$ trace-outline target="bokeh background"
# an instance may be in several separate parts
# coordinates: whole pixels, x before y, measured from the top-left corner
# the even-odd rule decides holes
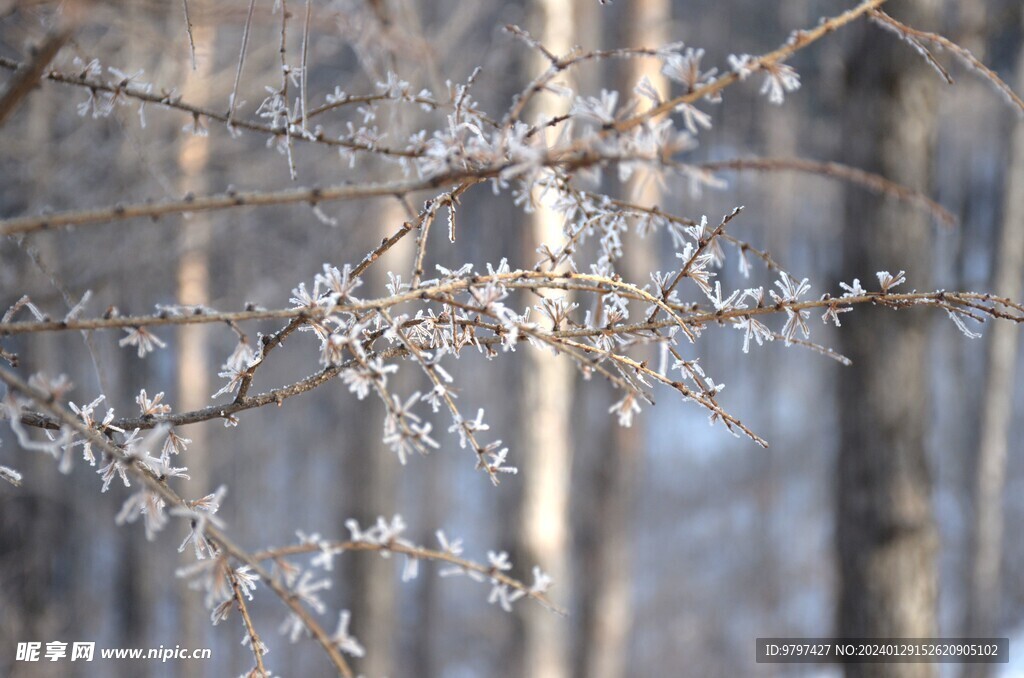
[[[345,538],[344,519],[403,514],[415,541],[432,545],[437,528],[464,539],[470,556],[508,549],[523,578],[534,563],[559,574],[552,596],[570,611],[561,619],[520,604],[512,615],[486,602],[487,588],[460,578],[439,578],[429,565],[413,582],[401,583],[398,562],[360,553],[338,556],[326,625],[345,607],[369,655],[356,666],[368,676],[639,676],[842,675],[838,667],[754,664],[754,638],[918,629],[921,635],[995,634],[1024,640],[1024,455],[1018,329],[970,340],[936,312],[857,309],[838,331],[813,317],[815,338],[855,358],[853,368],[780,342],[743,353],[740,332],[711,327],[692,355],[726,388],[720,402],[771,443],[767,450],[708,425],[705,412],[666,393],[624,430],[607,411],[619,396],[608,384],[569,372],[539,372],[525,349],[493,361],[469,355],[451,367],[465,412],[484,406],[494,434],[509,443],[520,472],[494,489],[449,433],[439,450],[402,467],[379,441],[384,412],[375,401],[357,401],[339,381],[272,408],[243,413],[238,427],[191,426],[189,497],[229,486],[221,513],[236,540],[251,549],[294,542],[296,531]],[[759,94],[760,78],[730,88],[721,104],[703,105],[714,121],[686,162],[762,157],[847,162],[925,191],[960,219],[955,228],[828,177],[788,172],[723,173],[724,187],[694,194],[682,180],[642,195],[668,212],[715,220],[739,204],[747,207],[730,232],[763,248],[821,294],[854,277],[873,283],[875,271],[907,269],[908,287],[1020,294],[1024,182],[1024,126],[991,84],[939,53],[958,82],[947,86],[907,44],[862,20],[793,57],[804,86],[778,107]],[[99,478],[82,462],[62,476],[51,459],[21,451],[5,426],[0,461],[25,473],[22,488],[0,487],[0,675],[239,675],[252,664],[237,617],[212,628],[198,595],[173,575],[192,556],[176,552],[184,529],[175,525],[147,543],[140,525],[114,526],[124,492],[99,493]],[[367,93],[393,69],[415,86],[443,92],[481,66],[472,94],[496,118],[540,66],[532,54],[500,28],[513,22],[554,43],[593,48],[681,41],[706,50],[705,65],[725,67],[729,54],[770,52],[791,33],[853,4],[834,0],[590,0],[487,2],[476,0],[339,0],[312,4],[308,91],[317,104],[336,88]],[[150,312],[155,304],[202,303],[222,310],[286,306],[291,289],[329,264],[354,263],[406,217],[396,200],[322,205],[338,225],[323,223],[308,206],[243,209],[0,240],[0,309],[26,294],[55,317],[91,289],[90,311]],[[350,167],[332,149],[296,144],[294,183],[286,160],[257,133],[233,137],[215,122],[206,138],[187,134],[188,115],[146,106],[144,129],[134,103],[99,119],[77,114],[84,91],[45,82],[0,129],[0,216],[214,192],[385,179],[397,170],[368,159]],[[199,67],[192,71],[181,3],[136,1],[92,5],[53,67],[74,73],[73,58],[95,59],[202,105],[227,110],[248,8],[244,0],[189,1]],[[157,332],[168,346],[141,360],[112,333],[66,333],[4,339],[23,361],[19,371],[69,374],[75,403],[103,394],[118,412],[132,412],[137,391],[163,392],[177,410],[204,406],[221,384],[215,373],[236,342],[228,327]],[[890,12],[923,29],[943,31],[1021,91],[1024,87],[1024,11],[1017,0],[894,0]],[[436,232],[427,265],[534,264],[534,227],[509,197],[482,189],[465,196],[455,244]],[[100,647],[211,646],[214,659],[203,663],[16,664],[13,648],[24,640],[95,640]],[[262,0],[255,7],[238,111],[251,118],[267,87],[280,87],[280,14]],[[271,650],[266,663],[281,675],[327,675],[330,668],[310,640],[293,645],[274,632],[285,617],[279,602],[263,590],[254,603],[255,621]],[[53,7],[45,3],[0,3],[0,56],[21,60],[43,35]],[[656,61],[606,61],[575,71],[574,84],[584,94],[630,89],[642,74],[667,92]],[[315,370],[314,339],[300,335],[269,361],[255,387],[262,391]],[[630,272],[673,267],[667,233],[628,241]],[[385,104],[377,121],[400,137],[444,124],[439,115]],[[546,501],[566,509],[547,518],[548,542],[523,527],[536,483],[559,477]],[[535,389],[557,394],[570,433],[563,435],[530,402]],[[412,251],[398,247],[360,291],[384,295],[385,270],[408,271]],[[290,0],[289,63],[298,64],[305,3]],[[915,665],[855,675],[966,675],[963,667]],[[981,553],[999,566],[998,580],[972,578]],[[407,368],[395,379],[399,392],[423,388],[422,376]],[[360,116],[349,111],[321,121],[335,135]],[[746,286],[731,258],[719,277],[727,288]],[[1010,663],[988,675],[1024,675],[1013,644]],[[608,172],[601,189],[617,195],[629,191]],[[771,285],[772,276],[755,266],[752,283]],[[979,474],[983,459],[995,459],[995,474]],[[996,519],[996,542],[978,539]]]

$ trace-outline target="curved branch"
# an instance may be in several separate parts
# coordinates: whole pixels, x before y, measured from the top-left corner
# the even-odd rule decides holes
[[[837,16],[822,22],[813,29],[795,32],[785,44],[774,51],[753,60],[748,67],[752,71],[761,70],[780,63],[799,50],[861,17],[884,4],[887,0],[866,0],[857,6]],[[652,119],[671,112],[681,104],[693,103],[703,98],[717,93],[741,79],[739,72],[732,71],[693,91],[674,98],[633,117],[616,123],[612,127],[618,131],[627,131]]]
[[[922,209],[939,221],[949,226],[955,226],[960,221],[950,211],[923,193],[877,174],[839,163],[798,158],[752,158],[719,161],[700,164],[696,166],[711,172],[727,171],[793,171],[822,176],[848,182],[877,193],[892,197]]]

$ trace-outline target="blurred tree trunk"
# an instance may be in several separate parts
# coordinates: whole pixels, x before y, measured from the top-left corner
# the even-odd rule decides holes
[[[577,519],[583,533],[578,565],[579,637],[576,643],[577,659],[574,669],[576,677],[612,678],[625,675],[633,616],[632,605],[630,528],[635,487],[646,444],[646,418],[641,417],[632,427],[622,427],[605,411],[598,411],[599,426],[603,433],[586,465],[591,471],[588,485],[587,509]],[[612,29],[613,43],[631,46],[657,47],[669,42],[670,0],[638,0],[627,7],[619,30]],[[652,241],[660,234],[641,239],[634,234],[628,237],[618,269],[625,279],[642,285],[649,272],[658,268]],[[660,70],[662,61],[655,59],[630,59],[618,87],[623,97],[635,96],[631,91],[645,76],[664,99],[668,94],[668,84]],[[651,173],[640,169],[623,188],[626,199],[645,206],[660,206],[663,198],[661,187]],[[615,399],[622,396],[609,387],[601,390]]]
[[[523,431],[520,470],[523,484],[518,557],[539,566],[553,578],[556,586],[554,598],[565,602],[570,587],[568,509],[571,460],[573,447],[570,427],[573,393],[574,369],[570,361],[547,351],[531,347],[526,351],[521,409]],[[517,609],[523,632],[522,666],[524,675],[533,678],[559,678],[570,674],[569,637],[565,620],[536,605],[518,605]],[[570,52],[576,40],[575,0],[530,0],[534,35],[553,53],[560,56]],[[529,231],[523,235],[532,244],[524,249],[527,256],[535,256],[533,249],[542,242],[555,249],[563,240],[562,217],[539,204],[532,216]],[[567,112],[567,103],[542,92],[535,101],[534,114],[551,117]],[[551,65],[536,54],[529,63],[529,78]]]
[[[6,438],[0,451],[4,462],[25,474],[24,484],[15,490],[6,484],[0,496],[0,625],[0,640],[9,647],[20,641],[59,637],[68,627],[87,618],[87,605],[82,590],[89,577],[78,568],[63,568],[61,564],[75,561],[89,545],[87,537],[65,528],[77,511],[87,511],[86,504],[76,496],[68,497],[68,477],[58,473],[56,461],[47,455],[29,453],[21,449],[13,438]],[[42,186],[54,174],[56,165],[53,151],[62,138],[55,120],[59,104],[56,92],[40,90],[31,93],[21,104],[25,108],[6,123],[9,134],[15,131],[26,139],[35,151],[25,157],[23,187]],[[73,363],[54,335],[35,336],[18,351],[23,369],[58,374],[69,371]],[[30,279],[38,267],[30,259],[27,248],[34,247],[42,261],[59,270],[62,242],[46,237],[25,240],[9,264],[13,282]],[[25,204],[43,197],[24,190],[19,193],[14,204],[0,198],[0,209],[7,213],[25,209]],[[0,672],[15,668],[14,652],[10,651],[0,658]],[[54,592],[61,578],[69,594],[64,600]],[[6,296],[6,303],[12,303],[18,297]],[[13,283],[5,292],[14,295]],[[0,397],[7,392],[5,387],[0,387]]]
[[[841,334],[841,350],[855,362],[839,379],[840,437],[837,476],[836,540],[840,577],[837,634],[846,637],[928,637],[936,634],[937,580],[936,556],[937,536],[931,505],[931,483],[925,451],[928,408],[928,323],[919,315],[910,322],[886,309],[875,308],[849,321]],[[922,191],[928,192],[935,121],[934,111],[937,79],[930,67],[905,45],[864,26],[848,59],[843,149],[845,161]],[[928,216],[881,198],[868,199],[852,190],[846,196],[842,262],[844,279],[860,278],[868,289],[877,288],[874,272],[908,270],[908,288],[928,288],[932,262]],[[935,676],[934,664],[846,665],[846,676]],[[896,7],[898,18],[920,28],[935,28],[939,7],[937,0],[909,0]]]
[[[358,663],[359,673],[368,676],[396,676],[396,575],[393,567],[372,554],[360,554],[351,561],[350,593],[353,633],[365,647],[366,657]],[[391,517],[396,511],[398,461],[395,453],[383,444],[381,434],[385,414],[383,406],[375,396],[357,404],[360,424],[355,427],[356,442],[352,462],[347,465],[345,482],[347,506],[339,521],[355,517],[362,526],[374,524],[379,516]],[[399,202],[391,200],[371,208],[370,222],[380,225],[368,233],[361,249],[369,251],[408,217]],[[381,261],[365,273],[366,284],[376,294],[384,293],[387,269],[404,270],[403,262]],[[403,374],[389,376],[388,389],[400,394]]]
[[[206,213],[198,212],[185,219],[178,239],[177,302],[183,305],[209,305],[210,218]],[[184,325],[177,331],[177,399],[171,403],[177,411],[190,411],[209,405],[211,363],[208,339],[208,327],[203,325]],[[190,60],[181,79],[183,99],[203,105],[210,104],[208,90],[215,63],[216,24],[196,22],[193,29],[196,53],[196,68],[192,70]],[[177,153],[178,189],[181,194],[190,192],[199,195],[211,192],[208,177],[211,139],[180,131]],[[206,439],[206,426],[189,427],[187,435],[192,440],[186,464],[190,478],[187,483],[186,498],[193,499],[203,496],[210,491],[209,470],[210,451]],[[182,579],[178,587],[182,646],[201,647],[206,636],[207,615],[204,611],[201,598]],[[178,30],[181,26],[181,17],[176,14],[169,21]],[[194,559],[190,549],[182,556],[188,563]]]
[[[402,659],[409,662],[405,669],[415,666],[415,674],[422,678],[432,678],[443,675],[443,657],[437,652],[437,646],[443,630],[439,628],[444,617],[442,612],[440,578],[432,572],[425,572],[416,579],[415,608],[411,613],[415,620],[413,627],[415,631],[407,656]],[[427,536],[420,543],[430,543],[434,538],[433,534],[444,525],[448,510],[445,481],[454,477],[446,463],[448,459],[440,454],[424,461],[426,467],[422,472],[422,487],[416,526]]]
[[[986,379],[982,396],[980,431],[976,459],[974,486],[973,544],[966,605],[965,635],[978,637],[995,635],[999,620],[1003,522],[1003,502],[1007,453],[1011,424],[1019,329],[1010,323],[991,323],[988,330],[989,344]],[[1013,130],[1005,190],[1005,201],[1001,235],[998,242],[992,293],[1019,300],[1022,290],[1021,277],[1024,270],[1024,126],[1018,123]],[[991,665],[964,665],[964,676],[985,676],[991,674]],[[1019,52],[1017,67],[1017,91],[1024,91],[1024,47]]]
[[[356,554],[350,565],[349,606],[352,616],[352,632],[364,646],[367,655],[358,664],[360,674],[368,676],[394,676],[394,659],[396,630],[395,603],[395,569],[374,554]],[[358,459],[349,467],[350,473],[346,484],[350,509],[341,518],[355,517],[362,526],[374,524],[378,516],[391,516],[395,511],[396,462],[391,451],[380,443],[380,426],[384,416],[383,407],[377,402],[364,401],[363,406],[370,402],[369,413],[364,409],[359,410],[367,422],[357,435],[361,443],[354,452]]]

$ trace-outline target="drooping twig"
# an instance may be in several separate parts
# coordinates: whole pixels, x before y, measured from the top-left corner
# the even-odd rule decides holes
[[[731,171],[793,171],[818,175],[852,183],[877,193],[889,196],[920,208],[945,225],[954,226],[958,223],[957,217],[944,207],[921,192],[888,179],[880,175],[839,163],[831,162],[823,162],[800,158],[749,158],[702,163],[697,166],[710,172]]]
[[[229,108],[227,116],[227,120],[229,125],[233,124],[234,116],[234,112],[237,105],[237,99],[238,91],[245,60],[255,4],[255,0],[250,0],[246,20],[244,25],[238,63],[231,95],[230,94]]]
[[[856,20],[885,3],[888,0],[866,0],[855,7],[841,14],[824,21],[814,28],[797,32],[787,43],[774,51],[752,60],[748,66],[749,70],[754,71],[781,63],[791,55],[823,37]],[[740,74],[733,70],[692,91],[664,102],[628,119],[614,124],[614,129],[618,131],[626,131],[655,118],[671,112],[681,104],[693,103],[705,97],[713,95],[740,80]]]
[[[995,87],[1005,98],[1010,105],[1016,108],[1018,115],[1024,115],[1024,100],[1004,81],[991,69],[984,64],[968,50],[939,34],[915,29],[900,22],[880,9],[874,8],[871,13],[873,19],[882,26],[912,42],[926,41],[948,51],[969,69],[977,73]],[[933,66],[938,64],[932,59]]]
[[[192,20],[191,22],[188,0],[182,0],[187,34],[190,49],[191,65],[193,71],[197,70],[196,53]]]
[[[301,103],[302,127],[304,131],[307,127],[308,113],[307,83],[308,79],[308,52],[310,37],[310,24],[312,12],[312,0],[306,0],[306,5],[305,18],[303,26],[303,36],[301,50],[301,89],[300,93]]]

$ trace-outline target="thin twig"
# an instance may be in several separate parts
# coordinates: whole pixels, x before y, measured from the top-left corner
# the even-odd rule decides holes
[[[230,97],[227,121],[230,126],[233,122],[235,109],[237,102],[237,96],[243,68],[245,59],[255,4],[255,0],[250,0],[246,20],[244,25],[238,63],[231,95]]]
[[[920,208],[945,225],[954,226],[958,224],[958,218],[944,207],[920,191],[888,179],[880,175],[836,162],[823,162],[800,158],[751,158],[702,163],[696,166],[709,172],[732,171],[792,171],[818,175],[852,183],[877,193],[892,197]]]
[[[321,552],[325,549],[337,552],[378,552],[399,554],[414,559],[451,564],[468,572],[476,572],[510,588],[520,591],[546,608],[562,616],[567,615],[567,611],[552,603],[545,594],[534,590],[523,582],[507,575],[490,566],[467,559],[446,551],[441,551],[418,546],[410,546],[398,542],[380,543],[365,541],[337,541],[324,543],[305,543],[264,550],[253,554],[259,561],[276,560],[284,557]]]
[[[711,233],[700,240],[697,247],[671,282],[662,293],[661,301],[667,301],[673,291],[684,277],[688,277],[695,263],[704,252],[724,231],[726,225],[742,211],[742,207],[738,207],[724,217],[720,223]],[[648,321],[653,321],[657,315],[659,309],[655,308],[649,316]]]
[[[301,86],[300,90],[301,104],[302,126],[304,131],[307,126],[308,113],[307,94],[308,66],[308,51],[310,31],[310,23],[312,11],[312,4],[311,0],[306,0],[306,7],[305,18],[303,26],[303,35],[301,51]]]
[[[852,22],[884,4],[888,0],[866,0],[855,7],[841,14],[822,22],[814,28],[797,32],[787,43],[775,50],[751,61],[746,68],[752,71],[760,70],[781,63],[793,54],[827,35]],[[681,104],[688,104],[713,95],[740,80],[740,73],[731,71],[692,91],[664,102],[630,118],[613,124],[615,130],[621,132],[630,130],[648,121],[671,112]]]
[[[158,94],[133,87],[130,83],[110,82],[82,74],[72,75],[56,71],[50,71],[44,74],[43,78],[52,82],[85,89],[95,92],[104,92],[117,97],[124,97],[187,113],[193,118],[202,117],[225,124],[232,128],[256,132],[276,137],[288,134],[287,128],[281,128],[248,120],[234,118],[225,113],[182,101],[171,91],[165,90]],[[297,137],[303,141],[326,146],[345,148],[355,151],[398,157],[418,157],[417,152],[386,147],[380,144],[372,145],[344,138],[329,138],[321,129],[314,133]],[[22,66],[21,62],[0,56],[0,68],[16,70]]]
[[[1009,104],[1017,109],[1018,115],[1024,115],[1024,100],[1004,81],[995,72],[974,56],[971,52],[941,35],[912,28],[895,19],[880,9],[872,9],[872,18],[884,27],[888,27],[907,39],[927,41],[949,51],[969,69],[975,71],[992,84],[1006,99]]]
[[[190,51],[192,69],[193,71],[197,70],[196,54],[196,50],[193,31],[193,26],[190,15],[188,0],[182,0]]]
[[[82,226],[147,217],[151,218],[188,212],[216,211],[235,208],[302,203],[314,203],[399,195],[432,189],[467,178],[464,173],[452,173],[419,180],[409,180],[377,184],[343,184],[325,187],[311,187],[270,191],[230,192],[198,197],[187,197],[183,200],[115,205],[94,209],[70,211],[0,220],[0,235],[4,236],[70,226]]]
[[[236,575],[233,569],[229,569],[228,576],[236,603],[242,618],[256,664],[258,675],[265,678],[268,674],[263,662],[264,646],[256,630],[250,615]]]

